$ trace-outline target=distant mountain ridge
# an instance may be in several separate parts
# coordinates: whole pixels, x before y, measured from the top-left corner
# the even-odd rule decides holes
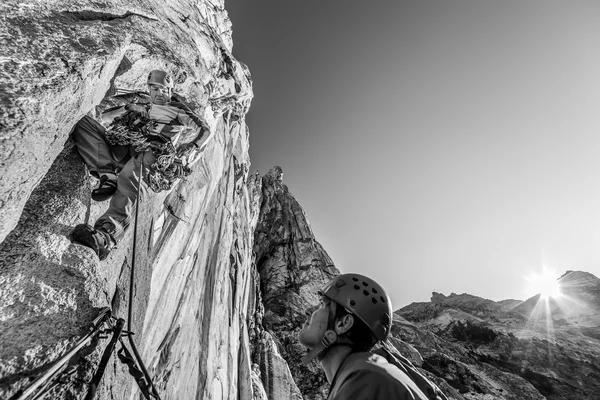
[[[440,387],[449,398],[458,400],[469,399],[600,399],[600,324],[596,323],[600,301],[598,278],[585,272],[569,271],[560,278],[564,295],[560,303],[550,299],[548,315],[533,315],[533,310],[546,310],[545,302],[536,308],[539,295],[523,301],[514,299],[495,301],[468,294],[449,294],[433,293],[430,302],[413,303],[395,312],[390,343]],[[279,399],[278,394],[296,392],[293,384],[272,378],[280,374],[280,362],[270,361],[280,356],[286,361],[294,381],[305,400],[324,400],[327,396],[328,385],[324,375],[315,363],[303,367],[299,360],[306,350],[298,344],[296,337],[304,317],[304,309],[316,301],[316,291],[339,272],[325,251],[318,243],[301,207],[283,182],[281,168],[275,168],[262,178],[261,212],[255,233],[254,250],[264,305],[262,325],[275,344],[269,352],[256,348],[253,354],[263,380],[276,382],[266,385],[268,398]],[[565,316],[565,307],[578,310]],[[573,303],[579,306],[564,306]]]
[[[563,296],[546,301],[538,295],[524,301],[514,300],[494,301],[467,294],[445,296],[434,292],[429,303],[412,303],[395,312],[394,336],[419,350],[423,358],[422,367],[447,382],[451,397],[469,399],[600,399],[600,279],[586,272],[568,271],[558,280]],[[426,330],[428,334],[415,334]]]

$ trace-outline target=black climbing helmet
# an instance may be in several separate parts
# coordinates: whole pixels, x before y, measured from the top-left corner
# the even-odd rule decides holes
[[[372,279],[359,274],[349,273],[339,275],[330,281],[319,293],[334,301],[342,306],[353,315],[363,321],[372,332],[378,340],[385,341],[390,333],[392,322],[392,307],[390,299],[383,287]]]
[[[332,300],[329,310],[328,325],[319,344],[310,350],[302,359],[302,363],[306,365],[316,357],[322,358],[330,347],[336,344],[353,344],[350,339],[339,337],[334,330],[335,312],[338,305],[342,307],[365,324],[378,340],[385,341],[390,334],[392,322],[392,306],[389,297],[381,285],[370,278],[357,274],[350,273],[340,275],[331,280],[318,294]]]

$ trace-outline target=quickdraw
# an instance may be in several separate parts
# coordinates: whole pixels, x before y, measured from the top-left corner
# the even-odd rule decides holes
[[[177,179],[190,175],[192,171],[189,167],[183,164],[182,160],[178,157],[175,149],[171,142],[166,142],[161,150],[153,149],[157,160],[150,167],[150,169],[146,177],[146,182],[151,189],[157,193],[164,190],[170,190]]]
[[[107,129],[105,134],[109,143],[113,145],[128,145],[132,146],[135,152],[140,153],[151,149],[156,157],[156,161],[150,166],[149,171],[144,180],[153,191],[157,193],[166,190],[170,190],[177,179],[183,178],[191,174],[191,169],[184,165],[175,148],[169,140],[165,142],[164,138],[153,133],[153,128],[158,124],[155,119],[143,116],[137,113],[129,111],[123,115],[114,119]]]

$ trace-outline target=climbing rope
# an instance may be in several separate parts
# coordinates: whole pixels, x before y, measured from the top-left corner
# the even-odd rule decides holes
[[[156,389],[133,340],[133,334],[131,330],[133,317],[133,304],[137,234],[139,211],[141,182],[138,182],[137,197],[137,204],[135,213],[129,291],[127,330],[123,329],[125,322],[122,318],[116,319],[112,317],[110,308],[104,308],[99,315],[93,322],[89,333],[79,340],[76,345],[58,360],[42,375],[20,394],[16,400],[37,400],[42,399],[60,383],[53,384],[64,370],[71,360],[80,350],[94,339],[99,338],[104,334],[112,333],[112,337],[104,351],[95,374],[90,382],[85,400],[93,400],[111,356],[114,352],[118,341],[121,345],[117,355],[121,362],[127,365],[129,372],[135,380],[146,400],[161,399]],[[124,335],[129,339],[129,345],[133,354],[128,350],[123,340]],[[142,156],[140,156],[140,176],[142,176],[143,168]],[[102,328],[107,324],[111,325],[106,329]]]
[[[176,180],[191,175],[191,169],[183,163],[171,141],[159,135],[154,134],[153,130],[158,124],[155,119],[130,111],[112,121],[105,133],[108,142],[113,145],[131,145],[136,153],[142,153],[148,150],[153,150],[156,160],[151,166],[145,180],[149,187],[155,192],[170,190]]]
[[[146,399],[154,398],[160,400],[158,393],[148,372],[147,371],[135,344],[131,333],[128,337],[130,346],[139,367],[139,369],[135,367],[135,362],[127,350],[122,341],[121,342],[122,347],[119,353],[120,360],[128,365],[130,373],[136,381]],[[135,270],[135,264],[137,241],[137,233],[139,214],[141,181],[139,181],[137,191],[137,202],[134,220],[133,242],[132,249],[132,257],[130,275],[128,311],[127,328],[130,332],[133,318],[133,303]],[[140,159],[140,165],[139,176],[143,177],[143,159]]]

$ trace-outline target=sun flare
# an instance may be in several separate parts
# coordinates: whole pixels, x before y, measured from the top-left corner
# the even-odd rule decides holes
[[[558,281],[558,276],[554,270],[543,269],[542,273],[535,273],[525,277],[529,284],[528,291],[533,294],[540,294],[541,298],[547,299],[548,298],[560,298],[562,295]]]

